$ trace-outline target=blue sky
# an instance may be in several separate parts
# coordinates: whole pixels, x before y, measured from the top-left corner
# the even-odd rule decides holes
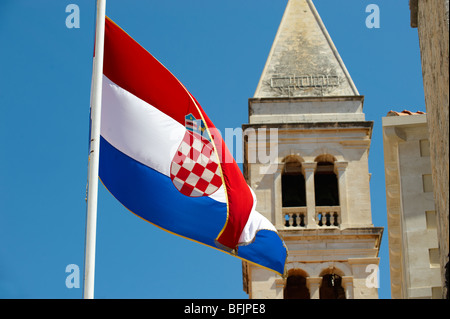
[[[82,288],[66,288],[66,265],[77,264],[83,271],[86,209],[85,197],[87,170],[89,107],[95,16],[95,1],[81,0],[0,0],[0,298],[82,298]],[[287,2],[283,0],[209,0],[131,1],[107,0],[107,14],[178,77],[197,99],[219,130],[239,127],[248,121],[247,100],[253,95]],[[367,120],[375,122],[369,159],[373,224],[385,228],[380,255],[380,298],[390,298],[388,245],[381,119],[390,110],[425,111],[417,30],[410,27],[408,0],[316,0],[315,4],[342,58],[360,93],[365,96],[364,110]],[[241,261],[221,252],[167,233],[143,221],[130,213],[99,184],[95,298],[248,298],[242,289]],[[380,7],[380,29],[366,28],[366,6],[375,3]],[[80,28],[67,28],[65,7],[71,3],[78,4],[80,11]]]

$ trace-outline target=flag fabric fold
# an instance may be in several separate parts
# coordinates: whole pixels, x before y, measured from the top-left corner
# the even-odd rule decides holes
[[[213,124],[197,101],[176,77],[148,52],[111,20],[106,17],[105,28],[99,177],[105,187],[130,211],[153,224],[172,233],[224,251],[283,275],[287,256],[286,246],[273,225],[255,210],[256,198]]]

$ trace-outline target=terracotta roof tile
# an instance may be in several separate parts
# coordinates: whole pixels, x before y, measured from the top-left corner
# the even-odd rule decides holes
[[[427,114],[421,111],[413,112],[406,110],[400,111],[402,112],[392,111],[392,110],[387,113],[387,116],[403,116],[412,115]]]

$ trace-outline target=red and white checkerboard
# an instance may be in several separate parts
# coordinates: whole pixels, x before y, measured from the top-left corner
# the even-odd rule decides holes
[[[171,179],[176,188],[183,194],[187,196],[194,197],[207,196],[212,194],[222,186],[222,181],[220,173],[220,169],[217,158],[214,152],[211,142],[190,131],[187,131],[172,161],[170,171]]]

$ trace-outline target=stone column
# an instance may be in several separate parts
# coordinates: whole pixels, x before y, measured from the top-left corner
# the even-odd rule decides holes
[[[344,228],[348,227],[350,222],[349,220],[348,209],[347,198],[348,196],[347,191],[346,180],[346,176],[345,171],[348,165],[348,162],[336,161],[335,164],[335,172],[338,177],[339,194],[340,214],[341,219],[340,226]]]
[[[315,219],[316,210],[315,201],[315,193],[314,178],[314,174],[317,164],[316,162],[302,162],[302,168],[305,179],[306,198],[307,210],[307,223],[306,228],[318,228],[317,223]]]
[[[310,294],[310,299],[320,299],[320,286],[322,281],[322,277],[307,277],[306,280],[306,284],[309,290]]]
[[[343,276],[342,279],[342,285],[345,290],[346,299],[354,299],[353,290],[353,277],[349,276]]]
[[[281,176],[284,165],[279,163],[276,170],[273,174],[273,183],[274,181],[272,197],[274,208],[274,213],[275,225],[277,229],[283,229],[284,227],[285,221],[284,217],[282,213],[282,189]]]

